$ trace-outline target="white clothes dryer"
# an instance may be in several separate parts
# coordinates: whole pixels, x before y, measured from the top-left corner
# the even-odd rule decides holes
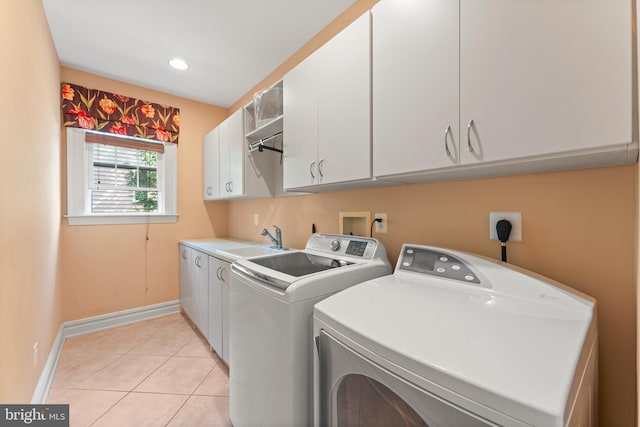
[[[309,239],[304,250],[283,252],[278,254],[240,260],[232,264],[230,291],[230,417],[234,427],[298,427],[309,426],[313,421],[313,307],[315,303],[348,287],[379,276],[391,275],[392,271],[384,246],[375,239],[352,236],[321,234],[313,234]]]
[[[441,427],[489,426],[596,426],[597,325],[595,300],[549,279],[513,266],[470,254],[432,247],[404,244],[394,275],[374,279],[347,289],[316,304],[314,309],[315,361],[315,423],[324,426],[418,426]]]

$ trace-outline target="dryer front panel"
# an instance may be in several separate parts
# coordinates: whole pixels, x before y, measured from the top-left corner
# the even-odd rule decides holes
[[[320,426],[345,427],[357,425],[364,425],[372,427],[401,426],[430,427],[483,427],[496,425],[417,387],[355,352],[322,330],[318,338],[319,360]]]

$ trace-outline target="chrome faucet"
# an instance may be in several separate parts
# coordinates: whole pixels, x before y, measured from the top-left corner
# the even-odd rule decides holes
[[[281,249],[283,248],[282,243],[282,233],[280,228],[274,225],[275,231],[275,237],[273,237],[269,231],[265,228],[262,230],[261,234],[262,236],[266,236],[271,240],[274,245],[273,248]]]

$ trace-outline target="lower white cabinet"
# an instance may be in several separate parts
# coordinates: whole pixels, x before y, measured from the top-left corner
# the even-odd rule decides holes
[[[194,315],[193,306],[193,296],[191,274],[190,272],[191,268],[191,261],[192,249],[183,245],[179,246],[180,257],[179,261],[180,279],[179,289],[180,305],[182,310],[189,318],[193,319]]]
[[[197,327],[218,355],[228,364],[229,360],[229,283],[230,263],[194,249],[181,243],[179,247],[180,265],[180,304],[183,311]]]
[[[209,257],[209,276],[208,281],[209,291],[208,295],[209,317],[209,330],[208,341],[217,354],[228,364],[229,340],[229,280],[230,263],[214,257]]]
[[[209,269],[208,260],[208,255],[184,245],[180,245],[180,304],[182,309],[202,333],[203,335],[208,336],[209,325],[208,314],[208,273]]]

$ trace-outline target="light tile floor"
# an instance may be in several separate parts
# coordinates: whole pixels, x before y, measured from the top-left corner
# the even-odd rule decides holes
[[[70,425],[74,427],[91,426],[171,426],[231,426],[228,414],[228,368],[210,348],[207,342],[191,327],[189,322],[180,314],[175,314],[120,327],[66,339],[64,344],[47,402],[70,404]]]

